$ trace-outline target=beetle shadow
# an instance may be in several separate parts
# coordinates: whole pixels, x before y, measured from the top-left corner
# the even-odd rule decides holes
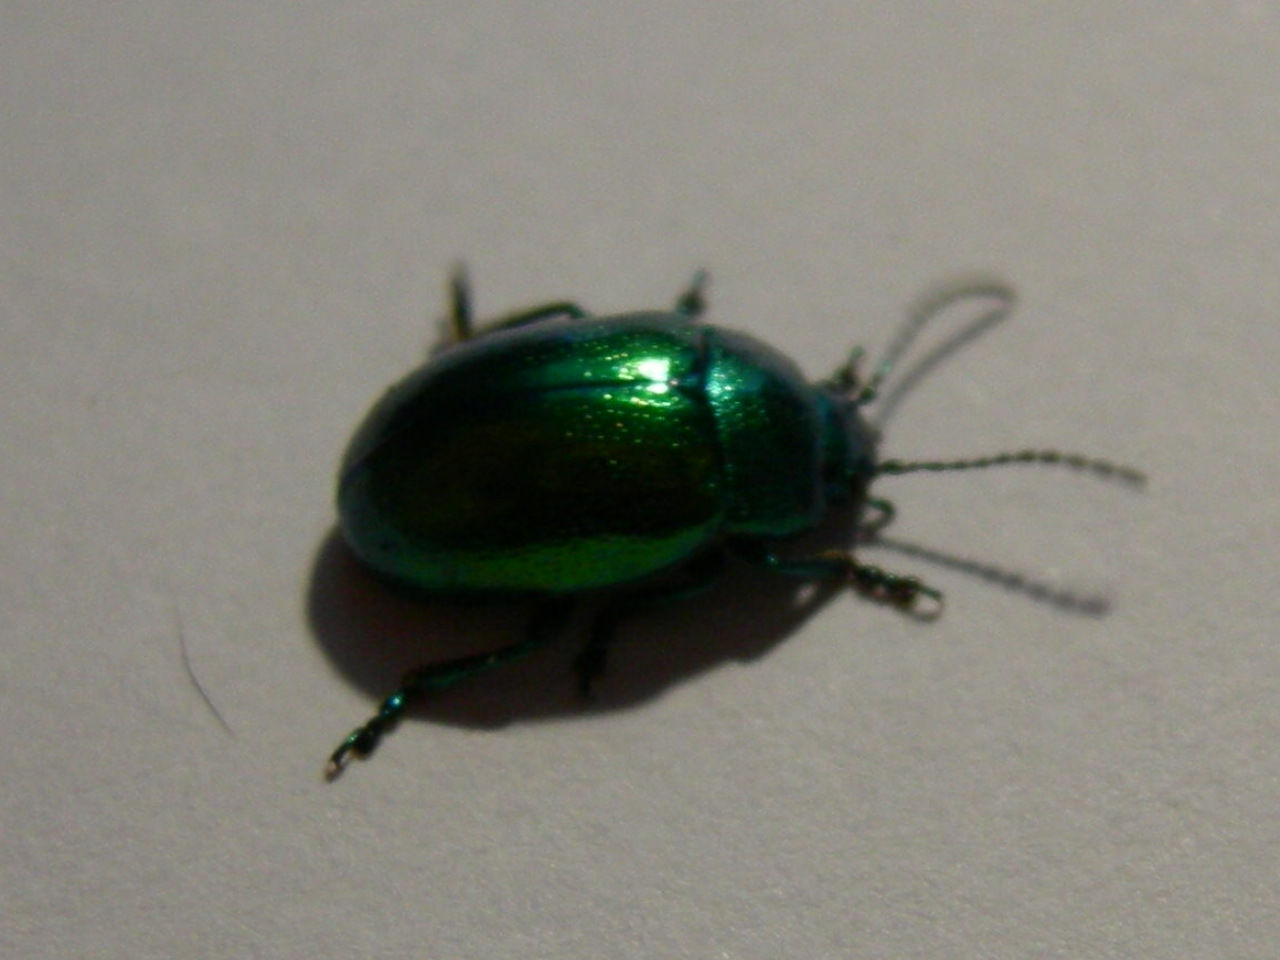
[[[982,305],[970,319],[899,373],[893,384],[883,391],[867,416],[871,424],[883,432],[906,398],[940,366],[993,328],[1009,318],[1014,308],[1013,292],[1000,280],[980,274],[956,278],[930,287],[914,300],[908,311],[908,318],[919,322],[942,304],[947,305],[941,309],[959,311],[963,303],[971,301]]]
[[[756,659],[788,637],[838,593],[840,588],[787,578],[730,558],[725,575],[701,593],[666,603],[622,622],[610,647],[606,672],[596,681],[590,701],[579,697],[573,663],[589,632],[592,617],[605,597],[584,597],[564,635],[528,657],[474,677],[415,704],[410,716],[463,727],[496,728],[514,721],[541,720],[633,708],[658,697],[672,687],[724,663]],[[528,603],[478,605],[406,595],[373,574],[358,561],[334,529],[318,548],[306,597],[307,616],[314,636],[336,670],[375,702],[392,692],[408,670],[461,656],[497,649],[521,638],[532,608]],[[824,543],[853,540],[837,531],[822,534]]]
[[[408,715],[454,726],[495,729],[516,721],[536,721],[635,708],[664,694],[668,689],[726,663],[752,661],[789,637],[844,589],[838,585],[800,581],[730,558],[725,575],[704,592],[667,603],[621,623],[610,649],[607,672],[596,681],[590,701],[578,696],[574,662],[604,596],[585,597],[564,635],[530,656],[459,683],[417,703]],[[528,603],[473,605],[407,595],[380,579],[357,560],[334,529],[317,550],[306,599],[307,613],[313,634],[337,671],[371,698],[370,710],[398,686],[403,674],[415,668],[505,646],[523,635],[532,608]],[[893,552],[970,576],[1072,615],[1100,617],[1110,612],[1107,598],[1068,590],[1004,568],[873,533],[860,532],[851,511],[837,511],[823,527],[792,544],[787,554],[799,556],[826,549],[846,550],[854,545]]]
[[[1106,596],[1053,584],[1008,568],[877,533],[865,541],[868,546],[926,562],[935,566],[966,574],[991,585],[1070,614],[1094,618],[1106,617],[1111,611],[1112,601]]]

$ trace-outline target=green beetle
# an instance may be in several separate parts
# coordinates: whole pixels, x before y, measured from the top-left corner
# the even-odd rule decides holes
[[[372,719],[349,735],[331,756],[326,775],[336,777],[353,756],[368,756],[414,700],[537,650],[560,634],[574,595],[601,588],[618,588],[601,612],[575,665],[583,694],[603,669],[616,623],[670,597],[699,589],[719,574],[728,549],[783,574],[814,580],[847,582],[862,593],[912,612],[925,597],[936,615],[943,595],[918,580],[862,564],[846,551],[789,559],[776,552],[787,539],[816,528],[836,506],[873,507],[878,528],[892,517],[891,505],[866,493],[876,475],[982,467],[1009,462],[1062,463],[1137,481],[1136,471],[1057,451],[1029,451],[947,463],[877,461],[877,432],[860,413],[926,320],[961,295],[994,297],[1006,312],[1014,296],[1007,286],[989,283],[957,288],[914,316],[870,379],[858,379],[859,349],[830,379],[811,385],[791,360],[752,336],[696,322],[704,309],[701,271],[670,312],[640,312],[596,318],[572,302],[550,303],[473,330],[468,284],[460,270],[452,283],[452,343],[384,395],[355,434],[339,470],[338,505],[342,535],[358,557],[378,574],[415,592],[452,597],[530,598],[536,610],[522,639],[498,650],[423,667],[409,674]]]

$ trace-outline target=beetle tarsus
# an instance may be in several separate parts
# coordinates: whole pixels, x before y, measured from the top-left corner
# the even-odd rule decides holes
[[[943,607],[943,593],[925,584],[917,577],[894,574],[875,566],[861,563],[851,553],[841,550],[827,550],[810,557],[784,560],[765,548],[757,547],[753,552],[748,545],[746,556],[776,572],[803,579],[849,584],[862,595],[877,602],[884,603],[921,620],[934,620],[940,615]],[[918,605],[921,597],[931,600],[931,605],[923,609]],[[892,517],[892,507],[885,514]]]
[[[375,751],[385,733],[394,727],[407,708],[414,692],[411,674],[400,689],[384,700],[377,713],[371,719],[348,735],[331,756],[325,768],[325,780],[332,781],[342,774],[352,758],[366,759]]]
[[[334,751],[325,767],[324,775],[325,781],[332,782],[341,776],[349,763],[354,749],[351,736]]]
[[[377,713],[362,726],[353,731],[332,754],[325,770],[326,780],[337,779],[353,758],[365,759],[375,751],[383,736],[395,727],[408,709],[428,694],[445,690],[460,682],[526,656],[550,642],[563,630],[572,608],[571,602],[562,598],[542,603],[534,612],[526,628],[525,638],[494,651],[464,656],[418,668],[405,675],[399,688],[382,702]]]
[[[330,782],[336,780],[345,770],[353,758],[365,759],[372,753],[381,737],[381,730],[375,726],[374,720],[351,733],[334,752],[326,765],[324,773],[325,779]]]
[[[903,612],[924,620],[932,620],[940,616],[944,605],[944,598],[941,592],[926,585],[918,577],[893,574],[874,566],[859,564],[850,556],[848,578],[856,591],[869,598],[890,605]],[[920,609],[917,604],[922,596],[933,602],[931,607]]]

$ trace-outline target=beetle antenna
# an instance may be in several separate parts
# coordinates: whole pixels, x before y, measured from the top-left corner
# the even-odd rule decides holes
[[[884,381],[892,372],[926,325],[956,303],[969,299],[988,298],[997,302],[981,321],[982,326],[999,321],[1011,312],[1017,300],[1015,289],[999,279],[978,277],[941,286],[925,294],[908,312],[906,319],[870,377],[854,397],[854,402],[860,406],[875,400]],[[857,348],[833,380],[850,390],[858,387],[855,368],[863,352]]]
[[[947,472],[978,469],[1015,464],[1040,464],[1060,466],[1137,486],[1146,484],[1146,475],[1133,468],[1077,454],[1053,450],[1024,450],[975,458],[950,461],[913,461],[887,460],[878,465],[875,472],[882,475],[896,475],[918,472]]]

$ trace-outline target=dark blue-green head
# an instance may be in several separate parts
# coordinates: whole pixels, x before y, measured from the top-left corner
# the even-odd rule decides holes
[[[832,506],[862,499],[876,473],[879,432],[864,416],[862,403],[837,384],[827,381],[814,385],[815,397],[822,414],[822,478],[826,495]]]

